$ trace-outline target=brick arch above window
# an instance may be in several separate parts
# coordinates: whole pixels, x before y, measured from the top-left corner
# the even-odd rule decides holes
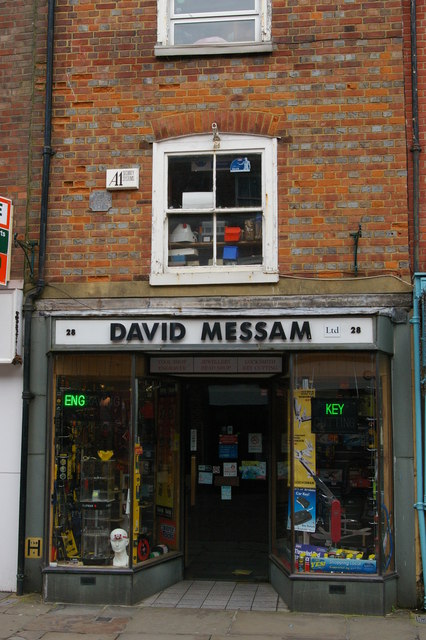
[[[213,122],[217,124],[219,132],[252,135],[259,135],[278,138],[286,135],[284,115],[272,114],[268,111],[253,111],[238,109],[228,110],[208,110],[177,113],[158,118],[152,121],[152,125],[154,137],[157,142],[163,140],[195,134],[206,134],[211,132]]]

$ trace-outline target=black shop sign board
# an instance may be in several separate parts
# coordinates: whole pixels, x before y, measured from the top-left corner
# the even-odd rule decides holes
[[[311,429],[313,433],[319,434],[323,433],[340,434],[345,434],[356,433],[358,430],[358,399],[354,398],[311,398]]]

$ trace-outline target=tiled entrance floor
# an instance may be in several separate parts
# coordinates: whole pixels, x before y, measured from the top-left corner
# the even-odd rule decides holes
[[[225,582],[191,580],[184,580],[142,601],[140,606],[158,607],[203,609],[269,611],[288,610],[286,605],[269,583]]]

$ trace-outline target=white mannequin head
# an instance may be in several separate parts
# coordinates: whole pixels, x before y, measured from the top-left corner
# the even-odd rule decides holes
[[[118,528],[112,531],[110,535],[110,540],[112,549],[114,552],[113,566],[127,567],[129,560],[128,555],[126,549],[129,543],[128,534],[124,529]]]

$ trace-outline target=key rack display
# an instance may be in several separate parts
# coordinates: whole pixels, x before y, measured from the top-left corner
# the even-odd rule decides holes
[[[115,499],[114,484],[114,460],[103,461],[95,458],[83,458],[80,465],[81,473],[80,498],[82,523],[81,542],[81,555],[83,564],[109,564],[112,557],[110,541],[112,505]]]

